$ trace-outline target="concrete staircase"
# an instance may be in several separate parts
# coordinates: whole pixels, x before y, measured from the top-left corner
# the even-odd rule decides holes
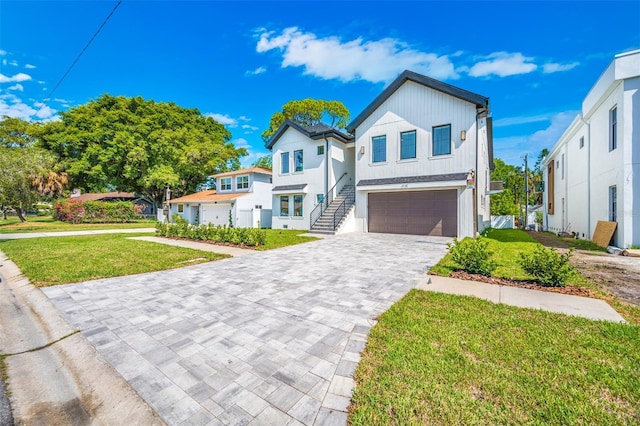
[[[332,203],[327,207],[325,211],[318,219],[311,228],[310,232],[315,233],[334,235],[340,227],[348,215],[355,206],[355,187],[352,183],[351,185],[345,185],[340,192],[334,199]],[[336,217],[335,229],[334,226],[334,216],[339,209],[341,210]]]

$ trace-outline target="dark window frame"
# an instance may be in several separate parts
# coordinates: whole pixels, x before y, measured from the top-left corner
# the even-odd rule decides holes
[[[325,151],[325,146],[323,145],[318,145],[317,148],[317,155],[324,155]]]
[[[289,215],[289,196],[287,195],[282,195],[278,198],[280,198],[280,216],[283,217],[288,217]],[[283,209],[283,204],[286,203],[286,205],[284,209]],[[284,210],[284,214],[283,215],[283,210]]]
[[[617,147],[618,132],[617,123],[617,105],[610,109],[609,114],[609,151],[614,151]]]
[[[371,159],[372,163],[384,163],[387,161],[386,156],[386,135],[379,135],[377,136],[373,136],[371,140]],[[383,149],[376,149],[376,142],[382,143]],[[382,155],[382,158],[377,158],[376,153]]]
[[[403,160],[409,159],[413,159],[417,158],[417,135],[416,130],[411,130],[413,131],[400,132],[400,159]],[[412,150],[413,154],[412,156],[404,156],[404,143],[406,143],[403,136],[413,134],[413,146]]]
[[[444,124],[446,125],[432,126],[432,155],[434,156],[451,155],[452,151],[451,144],[451,124]],[[447,151],[439,152],[441,151],[436,149],[437,145],[436,144],[441,142],[436,140],[436,132],[441,129],[448,129],[448,138]]]
[[[281,174],[286,174],[290,173],[290,167],[289,152],[282,152],[281,155]]]
[[[294,172],[303,172],[304,170],[304,157],[303,150],[295,150],[294,153]],[[300,158],[300,163],[298,163],[298,155]]]
[[[303,211],[304,195],[298,194],[297,194],[293,196],[293,217],[303,217]]]
[[[609,187],[609,222],[617,222],[617,185],[613,185]]]

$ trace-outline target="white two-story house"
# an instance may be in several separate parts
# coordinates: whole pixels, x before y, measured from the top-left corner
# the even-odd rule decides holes
[[[271,181],[271,171],[263,168],[251,168],[216,174],[211,177],[215,179],[217,190],[207,190],[177,198],[169,201],[171,216],[177,214],[191,224],[212,224],[217,226],[250,227],[271,227],[272,210]]]
[[[488,98],[406,70],[394,81],[359,115],[347,126],[347,131],[355,134],[356,152],[356,192],[355,229],[359,231],[444,236],[472,236],[490,224],[489,195],[489,172],[492,167],[492,130]]]
[[[640,246],[640,50],[617,54],[582,102],[581,111],[553,147],[544,162],[544,176],[545,229],[556,232],[570,232],[582,239],[592,239],[598,221],[617,222],[617,227],[611,243],[619,247]]]
[[[323,208],[330,204],[347,184],[353,186],[355,180],[354,171],[354,138],[322,123],[317,124],[309,128],[305,128],[291,121],[285,121],[269,141],[266,147],[272,151],[273,177],[272,200],[273,210],[272,225],[274,229],[309,229],[325,210]]]

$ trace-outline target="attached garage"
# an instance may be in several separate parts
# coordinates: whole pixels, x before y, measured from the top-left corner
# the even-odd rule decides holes
[[[457,207],[458,203],[457,190],[453,189],[446,190],[401,191],[393,192],[372,192],[368,194],[368,232],[440,236],[452,237],[457,235]]]

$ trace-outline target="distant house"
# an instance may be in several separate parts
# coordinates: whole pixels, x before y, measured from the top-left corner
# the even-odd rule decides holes
[[[274,228],[309,229],[316,232],[372,232],[448,236],[472,236],[490,224],[489,196],[490,192],[489,171],[493,167],[492,128],[488,98],[406,70],[347,126],[348,135],[322,124],[306,129],[289,121],[285,122],[266,145],[273,153]]]
[[[144,206],[143,215],[148,216],[154,216],[156,213],[156,209],[153,203],[150,202],[144,198],[131,192],[120,192],[120,191],[104,193],[86,193],[82,194],[79,190],[74,190],[70,197],[71,200],[78,201],[103,201],[108,202],[125,201],[129,201],[135,204]]]
[[[613,237],[613,245],[625,248],[640,243],[640,50],[617,54],[583,100],[581,111],[553,147],[543,163],[545,187],[544,197],[545,209],[544,228],[549,231],[574,233],[580,238],[591,239],[598,221],[608,221],[617,222],[617,229]]]
[[[271,187],[271,170],[259,168],[250,168],[235,171],[222,173],[212,176],[216,182],[216,190],[207,190],[170,200],[170,216],[177,214],[191,224],[212,224],[218,226],[251,227],[271,227],[271,208],[272,204]]]

